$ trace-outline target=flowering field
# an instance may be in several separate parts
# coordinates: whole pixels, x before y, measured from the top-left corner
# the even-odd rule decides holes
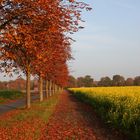
[[[93,107],[105,122],[109,124],[111,126],[118,128],[129,136],[130,136],[131,139],[136,139],[134,140],[140,139],[140,87],[98,87],[96,88],[71,88],[70,91],[72,91],[76,97],[80,99],[80,100],[88,103],[92,105]]]

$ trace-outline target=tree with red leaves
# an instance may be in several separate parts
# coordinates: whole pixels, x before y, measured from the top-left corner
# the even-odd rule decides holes
[[[83,9],[90,10],[89,6],[82,2],[78,2],[75,0],[70,1],[66,0],[61,1],[59,0],[44,0],[46,1],[38,0],[34,1],[30,0],[1,0],[0,9],[1,14],[0,25],[0,32],[1,30],[0,39],[0,45],[1,43],[0,51],[1,69],[4,69],[6,73],[10,73],[12,71],[16,72],[18,69],[25,73],[27,81],[26,87],[27,97],[27,108],[30,108],[31,104],[30,97],[30,80],[31,74],[36,74],[40,76],[40,82],[42,86],[42,78],[47,76],[46,72],[50,75],[55,75],[55,80],[58,84],[62,86],[65,82],[67,78],[68,71],[67,67],[66,62],[70,57],[70,38],[65,33],[70,33],[77,32],[80,27],[78,22],[82,21],[81,16],[81,11],[78,9]],[[42,87],[40,86],[40,90],[41,94],[40,98],[41,102],[43,100],[42,91]],[[51,76],[49,79],[50,81],[54,78]],[[51,70],[55,70],[54,74]],[[61,75],[60,71],[64,73]]]

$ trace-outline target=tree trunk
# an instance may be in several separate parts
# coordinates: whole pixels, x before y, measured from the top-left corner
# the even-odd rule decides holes
[[[55,84],[55,93],[57,93],[57,84]]]
[[[54,82],[54,95],[56,91],[55,86],[56,86]]]
[[[46,80],[46,98],[48,98],[48,90],[49,92],[48,84],[48,80]]]
[[[50,79],[49,84],[49,94],[51,97],[52,91],[52,83]]]
[[[59,92],[61,92],[61,86],[59,86]]]
[[[52,82],[52,95],[54,95],[54,82]]]
[[[26,76],[26,108],[28,108],[28,110],[31,106],[31,100],[30,87],[30,68],[28,66]]]
[[[39,80],[39,89],[40,101],[41,103],[43,100],[43,79],[40,75]]]

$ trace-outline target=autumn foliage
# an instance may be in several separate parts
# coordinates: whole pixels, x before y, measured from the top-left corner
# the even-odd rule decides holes
[[[79,24],[82,20],[81,17],[81,13],[82,9],[90,10],[91,8],[87,4],[83,2],[79,2],[75,0],[35,0],[37,1],[29,0],[0,0],[0,12],[1,16],[0,21],[0,61],[1,59],[0,65],[1,71],[5,71],[7,74],[11,74],[11,72],[16,72],[21,71],[26,74],[27,82],[26,86],[27,90],[27,107],[30,108],[30,79],[31,75],[38,75],[42,79],[50,80],[54,83],[62,87],[66,85],[68,77],[68,71],[67,62],[71,57],[71,50],[70,46],[73,39],[69,37],[71,33],[72,34],[82,28]]]

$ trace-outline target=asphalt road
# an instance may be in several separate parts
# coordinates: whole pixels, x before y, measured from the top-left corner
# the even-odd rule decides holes
[[[26,98],[21,99],[17,100],[14,102],[2,104],[0,106],[0,115],[2,115],[2,114],[12,110],[17,109],[20,107],[22,107],[26,105]],[[39,99],[39,95],[32,95],[31,98],[31,102],[32,102],[37,99]]]

